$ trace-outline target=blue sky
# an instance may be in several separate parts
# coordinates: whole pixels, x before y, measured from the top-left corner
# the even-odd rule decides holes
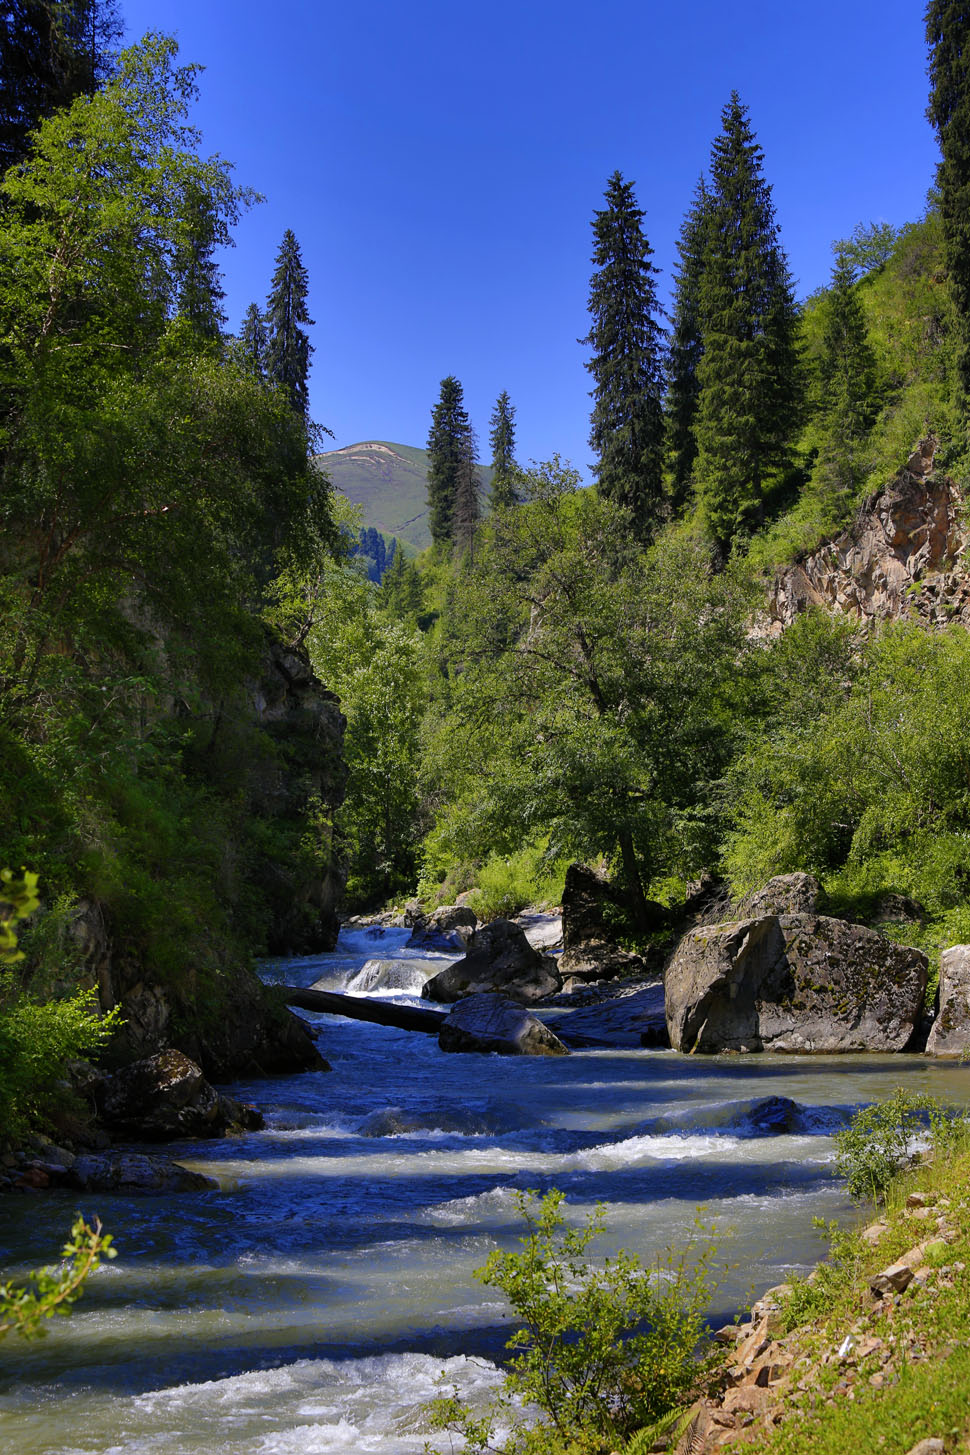
[[[559,453],[587,474],[589,377],[584,367],[592,217],[614,168],[634,183],[666,299],[675,261],[675,240],[732,87],[738,89],[763,149],[783,241],[801,297],[828,281],[832,242],[862,221],[907,222],[921,216],[938,154],[925,114],[927,87],[922,5],[894,0],[793,0],[786,13],[776,0],[639,0],[528,0],[314,3],[310,0],[120,0],[130,41],[152,28],[178,37],[182,58],[205,65],[196,115],[207,148],[235,162],[237,178],[267,198],[243,218],[224,264],[230,324],[236,328],[249,301],[263,302],[283,230],[294,229],[309,271],[315,352],[311,381],[312,412],[344,445],[372,437],[423,445],[442,376],[457,374],[486,457],[489,415],[499,391],[507,389],[517,409],[518,455],[523,462]]]

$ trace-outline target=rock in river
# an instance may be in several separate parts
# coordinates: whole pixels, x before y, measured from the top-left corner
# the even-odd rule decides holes
[[[544,1056],[569,1054],[567,1049],[551,1030],[517,1003],[497,994],[476,994],[459,1001],[450,1012],[439,1033],[439,1046],[443,1052],[470,1052]]]
[[[531,1004],[557,993],[563,985],[554,959],[540,954],[529,943],[521,927],[508,920],[496,920],[478,929],[468,938],[466,955],[426,982],[421,996],[437,1002],[452,1003],[471,995],[495,992],[522,1004]]]
[[[258,1111],[231,1098],[220,1095],[205,1078],[200,1068],[181,1052],[170,1049],[135,1063],[107,1077],[95,1093],[103,1120],[113,1131],[146,1140],[159,1141],[185,1137],[216,1137],[230,1130],[255,1129],[264,1124]]]
[[[680,942],[665,975],[665,1006],[671,1043],[675,1050],[716,1053],[723,1050],[827,1053],[857,1051],[886,1052],[904,1050],[919,1022],[927,978],[927,958],[918,950],[898,945],[871,929],[815,914],[784,914],[724,923],[691,930]]]
[[[970,945],[957,945],[943,951],[940,964],[939,1011],[931,1029],[926,1049],[928,1056],[962,1056],[970,1045]]]

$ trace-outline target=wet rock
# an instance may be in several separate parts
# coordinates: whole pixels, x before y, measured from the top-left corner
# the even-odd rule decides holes
[[[426,982],[422,989],[422,997],[438,1002],[452,1003],[471,995],[494,992],[523,1004],[536,1003],[558,992],[563,985],[554,959],[542,955],[531,946],[521,928],[509,920],[496,920],[476,930],[469,938],[465,956]]]
[[[253,1129],[264,1125],[259,1112],[231,1098],[221,1096],[204,1077],[201,1068],[180,1052],[168,1050],[136,1063],[105,1078],[98,1092],[99,1109],[104,1122],[116,1132],[146,1140],[168,1140],[180,1137],[213,1137],[222,1135],[228,1130]]]
[[[505,1055],[567,1055],[568,1049],[551,1030],[517,1003],[497,994],[480,994],[465,998],[455,1005],[442,1026],[439,1036],[439,1046],[445,1052],[493,1052]]]
[[[902,1051],[919,1023],[927,976],[927,959],[920,951],[899,945],[870,929],[817,914],[770,915],[695,929],[682,938],[666,972],[665,1005],[671,1044],[677,1050],[707,1053],[770,1050],[794,1052]]]
[[[462,949],[478,925],[478,918],[474,911],[467,906],[453,905],[439,907],[429,916],[416,920],[408,943],[408,947],[419,947],[438,950],[451,948]]]
[[[95,1191],[129,1193],[169,1193],[190,1192],[215,1188],[219,1185],[214,1180],[161,1157],[124,1151],[102,1153],[85,1153],[78,1156],[69,1176],[70,1185],[86,1192]]]
[[[956,945],[942,951],[940,964],[939,1009],[929,1034],[926,1049],[926,1055],[945,1057],[949,1056],[960,1057],[970,1049],[970,945]]]

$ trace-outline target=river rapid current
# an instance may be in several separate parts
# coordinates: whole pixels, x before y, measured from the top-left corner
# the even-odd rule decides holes
[[[833,1135],[854,1108],[904,1086],[970,1105],[970,1067],[912,1057],[691,1057],[647,1049],[585,1050],[559,1059],[441,1054],[433,1037],[327,1016],[312,1017],[333,1072],[235,1084],[230,1090],[264,1109],[267,1130],[219,1142],[182,1143],[164,1150],[217,1180],[219,1190],[181,1197],[51,1194],[0,1199],[0,1267],[5,1277],[45,1260],[62,1244],[76,1206],[114,1234],[119,1257],[96,1273],[81,1303],[40,1342],[0,1344],[0,1449],[23,1455],[277,1455],[380,1451],[385,1455],[418,1455],[425,1442],[421,1410],[442,1371],[474,1400],[499,1378],[494,1365],[511,1328],[501,1301],[473,1277],[493,1246],[516,1246],[516,1193],[558,1186],[578,1222],[599,1202],[609,1209],[602,1254],[620,1246],[649,1262],[663,1247],[690,1242],[698,1208],[717,1229],[725,1272],[711,1316],[723,1317],[793,1269],[805,1272],[823,1253],[811,1219],[853,1216],[833,1171]],[[334,954],[275,963],[269,973],[285,982],[414,1000],[423,978],[445,962],[404,948],[408,931],[344,930]],[[779,1111],[778,1096],[798,1104]]]

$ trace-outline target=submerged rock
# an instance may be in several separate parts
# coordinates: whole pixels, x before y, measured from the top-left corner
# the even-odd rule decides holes
[[[465,956],[426,982],[422,990],[423,998],[444,1003],[452,1003],[471,995],[496,992],[522,1004],[531,1004],[547,998],[561,990],[562,982],[554,959],[540,954],[529,943],[522,929],[510,920],[496,920],[475,931],[469,938]]]
[[[970,1046],[970,945],[957,945],[943,951],[940,964],[939,1010],[931,1028],[925,1052],[933,1056],[962,1056]]]
[[[477,994],[459,1001],[450,1012],[439,1033],[439,1047],[445,1052],[468,1052],[547,1056],[569,1054],[567,1048],[549,1028],[514,1001],[497,994]]]
[[[85,1153],[77,1156],[66,1177],[69,1185],[87,1192],[96,1191],[130,1193],[175,1193],[214,1189],[219,1185],[212,1179],[161,1157],[125,1151],[114,1151],[102,1153]]]
[[[919,1023],[927,978],[927,958],[918,950],[898,945],[872,930],[817,914],[791,914],[728,922],[691,931],[680,942],[665,975],[665,1008],[672,1047],[687,1052],[752,1051],[766,1050],[819,1053],[904,1050]]]

